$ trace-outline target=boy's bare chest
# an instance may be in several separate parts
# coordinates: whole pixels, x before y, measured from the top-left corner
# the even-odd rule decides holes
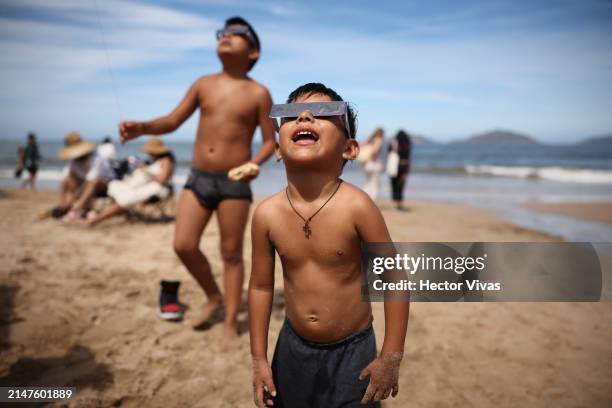
[[[301,219],[286,220],[277,223],[270,231],[270,237],[279,256],[285,265],[299,265],[313,262],[320,265],[332,266],[340,266],[349,262],[354,262],[360,259],[361,242],[352,225],[344,225],[338,220],[330,225],[331,219],[323,218],[311,221],[307,227]]]
[[[199,103],[203,115],[210,116],[216,115],[231,116],[250,118],[256,117],[258,109],[258,101],[251,88],[247,86],[228,86],[217,89],[210,89],[213,87],[207,87],[207,89],[200,93],[201,95]]]

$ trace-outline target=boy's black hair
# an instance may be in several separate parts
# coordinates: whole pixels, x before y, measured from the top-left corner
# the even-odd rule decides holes
[[[293,103],[300,95],[320,94],[328,96],[333,101],[343,101],[342,97],[337,92],[321,83],[307,83],[297,88],[292,92],[289,95],[286,103]],[[354,111],[350,105],[347,108],[347,113],[350,132],[349,138],[356,138],[356,116]]]
[[[230,25],[240,25],[248,27],[248,28],[253,36],[254,42],[252,45],[256,50],[261,51],[261,46],[259,38],[257,34],[251,25],[243,18],[238,16],[228,18],[225,22],[225,27],[228,27]],[[250,71],[258,60],[258,58],[251,62],[249,69]]]

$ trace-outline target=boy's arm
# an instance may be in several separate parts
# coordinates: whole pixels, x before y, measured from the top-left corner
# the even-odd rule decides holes
[[[199,89],[201,85],[201,79],[193,83],[177,107],[169,114],[152,120],[143,122],[133,121],[122,121],[119,125],[120,140],[122,144],[143,134],[158,135],[174,132],[184,121],[188,119],[197,108],[199,103]]]
[[[275,397],[276,392],[267,358],[267,349],[269,325],[272,308],[274,289],[274,271],[275,259],[274,248],[269,239],[267,223],[265,219],[265,209],[260,205],[256,210],[253,216],[251,229],[252,243],[252,267],[248,292],[249,328],[254,374],[253,383],[255,403],[259,408],[272,401],[268,397],[264,399],[264,388],[271,393]]]
[[[232,168],[228,173],[229,178],[235,181],[249,182],[259,175],[259,165],[263,164],[273,153],[275,145],[275,132],[272,120],[269,116],[272,104],[272,100],[268,90],[262,87],[261,94],[258,98],[259,102],[258,107],[258,122],[261,130],[263,141],[260,149],[252,160],[239,166]]]
[[[264,94],[261,98],[261,102],[259,107],[258,118],[263,140],[262,145],[260,149],[252,161],[257,164],[260,165],[266,161],[273,153],[275,145],[275,132],[273,122],[269,116],[272,104],[272,99],[268,91],[264,89]]]
[[[408,322],[409,312],[409,301],[397,300],[385,300],[384,304],[385,320],[385,336],[379,357],[363,370],[360,378],[370,377],[370,383],[363,399],[364,404],[372,399],[376,401],[387,398],[390,394],[397,395],[399,366],[403,355],[404,345]],[[383,217],[379,209],[365,194],[358,202],[356,218],[356,227],[362,241],[369,242],[392,242]]]

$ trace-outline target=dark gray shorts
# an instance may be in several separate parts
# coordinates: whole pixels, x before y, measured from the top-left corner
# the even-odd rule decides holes
[[[344,339],[330,344],[313,343],[300,337],[291,326],[290,322],[286,319],[278,338],[272,363],[273,378],[278,393],[274,400],[274,407],[299,408],[318,408],[361,407],[379,408],[381,403],[360,404],[369,382],[369,378],[360,381],[358,378],[362,369],[376,358],[376,341],[371,323],[367,328]]]
[[[226,173],[213,173],[204,171],[194,168],[192,168],[184,188],[192,190],[202,206],[213,211],[223,199],[242,199],[252,201],[252,194],[250,186],[248,182],[233,181],[228,178]]]

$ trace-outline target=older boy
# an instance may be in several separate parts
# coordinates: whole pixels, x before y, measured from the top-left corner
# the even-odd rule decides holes
[[[193,327],[202,328],[225,303],[224,345],[228,346],[237,345],[237,314],[239,309],[244,275],[242,253],[243,236],[252,198],[249,181],[258,174],[257,166],[268,160],[274,149],[274,125],[268,117],[272,101],[266,88],[246,75],[261,55],[259,40],[251,25],[238,16],[227,20],[224,28],[217,32],[218,43],[217,54],[223,66],[222,72],[201,77],[191,86],[186,95],[174,111],[167,115],[147,122],[128,121],[120,123],[120,134],[122,142],[144,134],[158,135],[173,132],[199,107],[201,113],[193,152],[192,169],[178,204],[174,243],[175,252],[206,293],[208,299]],[[199,248],[200,237],[215,210],[217,212],[221,241],[220,249],[224,265],[225,300],[215,282],[208,261]],[[251,159],[251,145],[254,132],[258,125],[262,128],[263,144],[257,155]],[[162,305],[160,312],[164,313],[163,307],[179,307],[174,305]]]
[[[339,178],[345,162],[357,156],[359,148],[355,138],[355,120],[353,112],[337,93],[321,84],[303,85],[290,94],[286,105],[275,105],[272,116],[282,117],[276,151],[277,158],[284,161],[288,183],[287,188],[261,203],[254,213],[252,224],[253,259],[249,290],[249,315],[252,359],[254,363],[254,387],[255,401],[258,406],[271,405],[275,407],[326,407],[380,406],[378,401],[398,393],[398,376],[408,319],[408,303],[403,301],[385,301],[385,336],[380,355],[376,358],[376,347],[372,324],[372,311],[369,303],[361,301],[361,242],[390,242],[390,237],[380,211],[365,193]],[[282,264],[287,317],[278,338],[271,370],[267,358],[268,329],[273,297],[275,252],[279,255]]]

